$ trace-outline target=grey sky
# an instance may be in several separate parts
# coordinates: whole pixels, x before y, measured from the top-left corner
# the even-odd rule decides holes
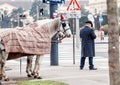
[[[32,0],[0,0],[0,5],[5,4],[3,3],[7,3],[16,7],[22,7],[26,9],[30,9],[32,4]]]

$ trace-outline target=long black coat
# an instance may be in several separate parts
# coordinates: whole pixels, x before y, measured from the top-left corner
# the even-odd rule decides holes
[[[95,55],[95,45],[94,40],[96,37],[96,36],[93,29],[89,28],[90,27],[86,26],[84,28],[80,30],[81,46],[81,57],[94,57]]]

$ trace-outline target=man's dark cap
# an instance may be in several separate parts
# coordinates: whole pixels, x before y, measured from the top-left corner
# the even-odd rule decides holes
[[[93,23],[91,21],[87,21],[84,23],[88,24],[87,23],[91,24],[91,27],[93,27]]]

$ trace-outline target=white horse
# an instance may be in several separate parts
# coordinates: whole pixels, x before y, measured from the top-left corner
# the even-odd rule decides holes
[[[70,28],[68,24],[64,23],[61,22],[61,19],[53,19],[55,20],[45,19],[47,20],[43,20],[35,22],[35,25],[30,26],[16,29],[9,29],[3,30],[1,31],[0,29],[0,79],[3,80],[7,81],[10,79],[6,76],[5,69],[6,60],[14,59],[19,58],[24,56],[28,56],[27,62],[28,64],[27,63],[27,68],[26,72],[28,73],[28,77],[31,73],[34,74],[34,77],[41,78],[39,75],[39,67],[40,63],[39,65],[40,56],[45,54],[49,53],[50,49],[49,48],[51,44],[49,43],[52,41],[50,41],[52,36],[57,33],[59,36],[63,36],[62,32],[65,34],[64,36],[70,36],[71,34]],[[46,28],[48,29],[42,31],[44,32],[48,31],[49,37],[48,35],[44,35],[46,36],[50,38],[50,39],[46,38],[43,41],[42,39],[37,37],[37,35],[41,36],[45,36],[43,35],[46,33],[40,34],[40,32],[39,32],[41,28]],[[31,69],[31,63],[29,63],[33,60],[31,60],[31,56],[28,55],[36,55],[36,57],[35,66],[33,72]],[[30,35],[30,36],[34,35],[35,38],[33,39],[37,39],[40,40],[39,39],[42,41],[38,41],[36,42],[37,41],[33,42],[35,41],[32,42],[32,38],[27,37],[26,35]],[[32,47],[36,47],[38,44],[41,48],[37,49],[32,48]],[[18,41],[20,45],[25,44],[24,46],[19,48]],[[42,45],[41,44],[40,46],[38,42],[43,42]],[[25,40],[30,40],[30,42],[25,42]],[[26,46],[31,47],[28,49],[26,49]],[[25,39],[23,40],[19,40],[18,37],[20,37],[20,39]],[[23,35],[21,34],[22,32],[20,31],[23,31]],[[27,30],[27,32],[26,32],[23,30]],[[31,44],[31,42],[34,43],[35,44]],[[15,46],[14,48],[14,44],[15,42]],[[18,35],[17,37],[15,36]],[[42,23],[42,27],[41,25]],[[11,34],[13,35],[10,35]],[[13,39],[10,39],[11,38]],[[15,41],[12,41],[13,40]]]
[[[41,76],[39,75],[40,61],[41,60],[40,58],[41,58],[42,55],[36,55],[35,66],[34,66],[34,69],[32,70],[32,59],[33,59],[33,56],[27,56],[27,66],[26,66],[26,72],[28,77],[32,77],[33,76],[34,78],[41,79]],[[70,37],[71,36],[71,31],[70,30],[69,24],[67,20],[64,20],[61,22],[61,28],[63,28],[63,33],[64,33],[64,36],[59,38],[58,42],[59,42],[59,40],[62,40],[63,38],[65,38],[65,37]],[[51,37],[54,35],[51,35]],[[52,33],[51,33],[52,34]]]

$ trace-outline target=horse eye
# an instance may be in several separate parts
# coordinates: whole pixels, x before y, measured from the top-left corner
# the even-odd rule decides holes
[[[62,26],[65,27],[67,25],[64,23],[62,23]]]
[[[70,26],[70,23],[67,24]]]

